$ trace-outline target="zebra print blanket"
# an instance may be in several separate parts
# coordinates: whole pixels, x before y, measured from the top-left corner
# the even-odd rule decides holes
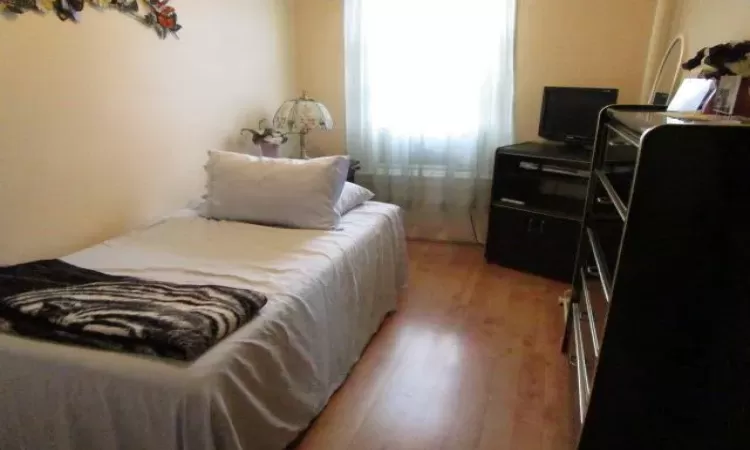
[[[194,360],[218,342],[252,319],[267,302],[265,295],[252,291],[212,285],[182,285],[109,275],[77,267],[58,260],[47,260],[4,268],[0,268],[0,331],[30,337],[103,349],[150,355],[188,361]]]

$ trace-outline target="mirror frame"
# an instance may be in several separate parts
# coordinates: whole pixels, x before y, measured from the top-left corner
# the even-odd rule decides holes
[[[657,86],[666,64],[672,51],[679,45],[678,65],[675,72],[669,93],[669,101],[674,94],[677,87],[677,83],[682,73],[681,66],[683,60],[685,47],[685,40],[683,34],[678,34],[670,43],[665,52],[658,70],[653,80],[653,84],[648,99],[649,104],[652,104],[655,98]]]

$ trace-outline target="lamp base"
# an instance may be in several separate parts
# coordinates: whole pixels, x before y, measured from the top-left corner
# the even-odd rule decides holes
[[[306,146],[306,132],[301,132],[300,135],[300,159],[310,159],[308,153],[307,155]]]

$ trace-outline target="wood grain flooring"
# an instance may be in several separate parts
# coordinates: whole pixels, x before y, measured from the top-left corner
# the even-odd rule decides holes
[[[486,238],[488,219],[488,211],[479,210],[460,212],[433,211],[421,209],[413,211],[405,209],[404,214],[405,230],[408,238],[414,240],[439,241],[453,243],[484,243]]]
[[[348,379],[304,437],[296,450],[378,449],[513,450],[566,450],[570,448],[568,381],[568,368],[558,348],[563,327],[562,312],[556,299],[568,286],[484,263],[482,247],[420,242],[409,242],[410,285],[396,314],[390,317],[368,347]]]

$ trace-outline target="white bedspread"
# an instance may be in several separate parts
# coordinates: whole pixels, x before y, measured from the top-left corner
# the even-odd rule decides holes
[[[64,258],[69,263],[111,274],[191,284],[215,284],[254,289],[270,294],[269,302],[260,315],[191,364],[55,344],[0,334],[0,449],[133,450],[283,449],[322,409],[332,394],[341,384],[387,313],[395,309],[398,291],[405,281],[405,237],[398,207],[369,201],[344,217],[339,231],[290,230],[238,223],[209,221],[187,213]]]

